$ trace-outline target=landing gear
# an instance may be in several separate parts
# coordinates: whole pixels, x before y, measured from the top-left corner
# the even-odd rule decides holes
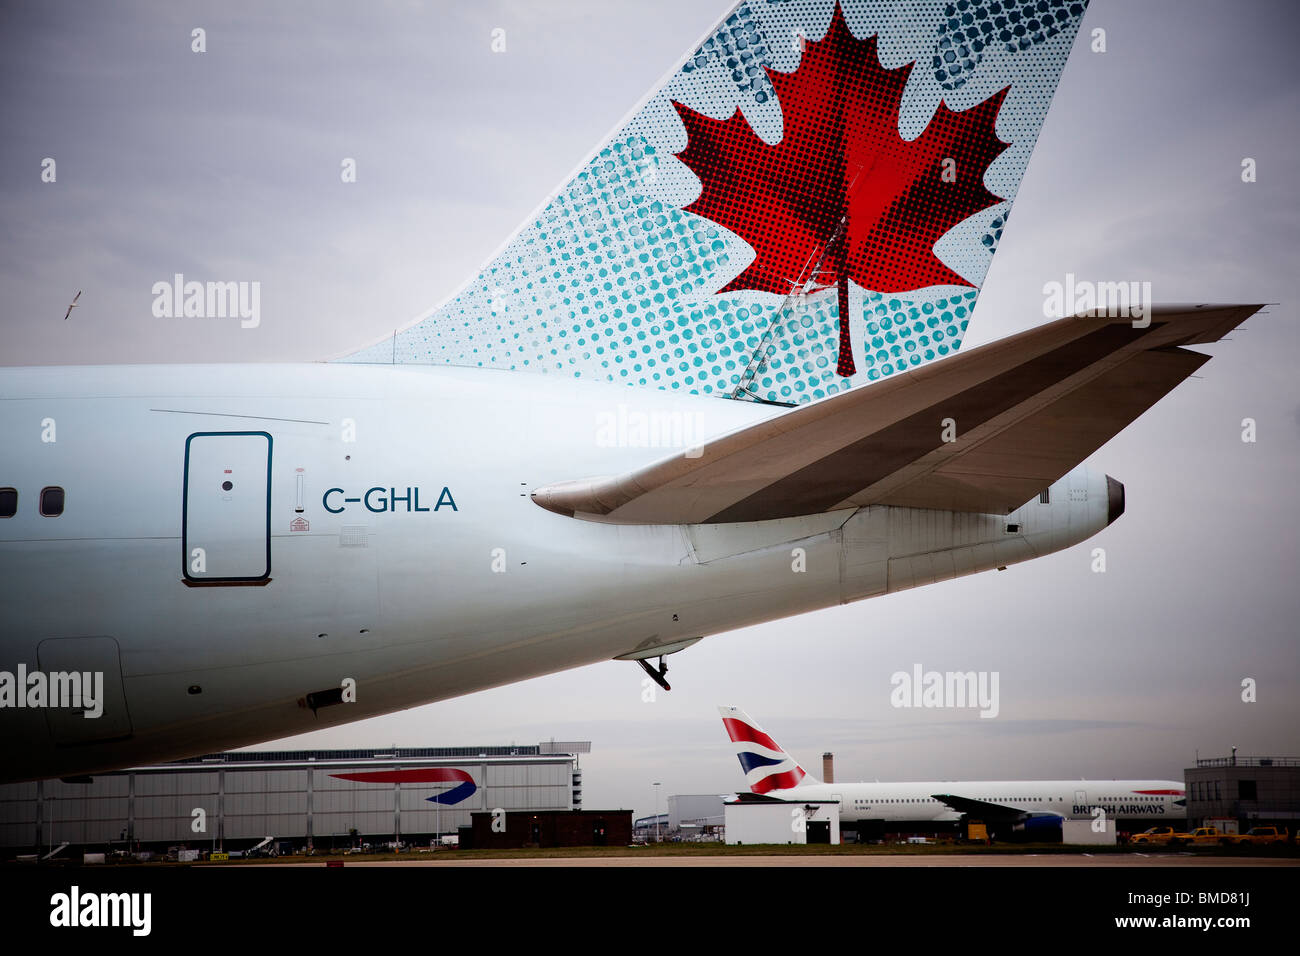
[[[657,670],[651,667],[646,659],[638,659],[637,662],[654,681],[666,691],[670,691],[671,687],[666,680],[666,675],[668,668],[663,656],[659,656],[659,665]]]

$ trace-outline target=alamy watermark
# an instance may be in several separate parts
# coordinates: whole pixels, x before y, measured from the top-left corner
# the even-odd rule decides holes
[[[151,290],[153,297],[152,314],[159,318],[240,318],[241,328],[257,328],[260,324],[260,281],[186,281],[183,274],[177,272],[171,282],[161,281],[154,283]]]
[[[20,663],[16,672],[0,671],[0,708],[61,708],[82,709],[86,719],[99,718],[103,712],[103,672],[28,671],[25,664]]]
[[[923,671],[922,664],[916,663],[911,672],[897,671],[892,675],[890,681],[893,688],[890,695],[891,705],[896,708],[924,707],[929,708],[980,708],[980,718],[995,718],[999,712],[999,672],[976,671],[958,672]]]
[[[1151,296],[1151,283],[1147,281],[1096,282],[1088,280],[1077,280],[1073,273],[1067,273],[1064,283],[1053,280],[1043,284],[1042,291],[1044,296],[1043,313],[1047,318],[1060,318],[1094,312],[1110,317],[1130,318],[1134,328],[1147,328],[1150,324]]]
[[[620,402],[614,411],[597,412],[595,423],[595,437],[597,448],[686,448],[685,457],[698,458],[703,454],[703,439],[702,416],[696,412],[652,410],[648,412],[629,408]]]
[[[131,929],[134,936],[148,936],[151,931],[151,892],[81,892],[79,885],[72,885],[67,893],[54,893],[50,899],[51,910],[49,918],[50,925],[57,928],[102,927],[118,927]]]

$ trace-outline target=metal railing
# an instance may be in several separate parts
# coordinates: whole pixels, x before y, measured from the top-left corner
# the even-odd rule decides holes
[[[1234,756],[1232,757],[1202,758],[1196,760],[1197,768],[1210,767],[1268,767],[1272,766],[1283,767],[1300,767],[1300,758],[1284,757],[1266,757]]]

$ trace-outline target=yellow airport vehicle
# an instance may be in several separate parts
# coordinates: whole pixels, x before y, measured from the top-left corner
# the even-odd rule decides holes
[[[1200,827],[1186,833],[1178,833],[1171,836],[1170,844],[1179,847],[1193,846],[1226,845],[1232,836],[1212,826]]]
[[[1229,835],[1226,842],[1238,845],[1263,845],[1289,842],[1290,836],[1288,829],[1275,826],[1257,826],[1243,834]]]
[[[1168,845],[1176,833],[1171,826],[1155,826],[1133,836],[1130,841],[1130,845]]]

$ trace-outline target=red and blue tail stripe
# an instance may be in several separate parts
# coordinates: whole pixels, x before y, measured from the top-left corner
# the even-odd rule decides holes
[[[809,776],[780,746],[774,739],[765,733],[742,711],[736,707],[718,707],[726,730],[733,744],[750,790],[757,794],[764,794],[796,787]]]

